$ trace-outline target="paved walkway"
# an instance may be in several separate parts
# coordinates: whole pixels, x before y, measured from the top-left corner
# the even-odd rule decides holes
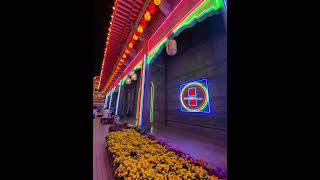
[[[217,137],[211,136],[206,137],[200,136],[192,132],[185,131],[185,130],[173,127],[167,126],[169,127],[156,127],[154,134],[155,136],[160,137],[167,138],[168,142],[178,146],[183,149],[187,153],[192,155],[192,156],[206,160],[211,166],[215,167],[219,167],[227,169],[227,144],[226,140],[221,140]],[[126,122],[134,125],[136,121],[132,118],[124,118],[120,121],[123,123]]]
[[[181,148],[185,152],[191,155],[196,158],[200,158],[205,160],[210,165],[214,167],[219,167],[227,169],[227,149],[226,145],[222,145],[217,138],[210,136],[206,137],[200,136],[192,132],[184,131],[180,129],[168,126],[167,128],[164,127],[156,129],[155,136],[160,137],[167,138],[168,142]]]
[[[93,126],[93,180],[111,180],[115,179],[113,177],[112,170],[109,163],[110,163],[106,154],[105,143],[105,137],[108,132],[108,130],[109,126],[107,125],[103,126],[99,123],[100,119],[94,121]]]
[[[195,134],[174,128],[168,127],[166,128],[161,128],[156,130],[155,135],[159,137],[164,137],[171,143],[179,146],[183,149],[188,153],[196,157],[205,159],[210,165],[225,168],[227,168],[227,150],[226,146],[220,144],[213,140],[216,138],[212,137],[207,137],[207,138],[196,136]],[[105,143],[105,137],[108,132],[109,125],[104,125],[104,126],[99,123],[100,119],[93,122],[93,168],[93,180],[114,180],[110,162],[106,154]],[[121,123],[127,122],[131,124],[135,124],[133,119],[123,119]]]

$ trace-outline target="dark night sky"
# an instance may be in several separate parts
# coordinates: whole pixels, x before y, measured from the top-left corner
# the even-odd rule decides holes
[[[100,75],[100,73],[102,62],[105,46],[105,42],[107,33],[107,29],[111,18],[111,14],[113,11],[114,0],[93,0],[93,18],[92,22],[93,22],[92,28],[93,32],[92,39],[92,56],[93,68],[94,76],[99,75]]]

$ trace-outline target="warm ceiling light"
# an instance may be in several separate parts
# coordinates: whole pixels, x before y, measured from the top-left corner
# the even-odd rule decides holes
[[[138,40],[138,36],[134,34],[133,37],[134,40]]]
[[[134,34],[138,36],[140,36],[141,32],[140,34],[137,30]]]
[[[130,52],[127,48],[125,51],[126,54],[129,54]]]
[[[125,82],[127,84],[131,84],[131,79],[128,77]]]
[[[154,0],[154,4],[158,6],[161,4],[161,0]]]
[[[151,17],[151,15],[149,11],[146,11],[145,15],[144,13],[144,18],[146,21],[150,21]]]
[[[133,39],[131,39],[130,43],[135,44],[135,40]]]
[[[115,10],[115,7],[113,7],[113,10]]]
[[[148,8],[149,12],[152,14],[155,12],[156,8],[155,4],[154,3],[150,3],[150,4]]]
[[[134,45],[130,42],[128,45],[129,48],[132,48],[133,46]]]
[[[143,32],[143,28],[142,25],[139,25],[137,29],[138,32],[141,33]]]
[[[147,21],[143,18],[140,22],[140,25],[143,27],[141,28],[145,28],[147,24]]]
[[[123,53],[122,58],[125,58],[123,59],[127,58],[126,54],[124,54]]]
[[[131,80],[137,80],[137,74],[135,73],[134,72],[131,76]]]

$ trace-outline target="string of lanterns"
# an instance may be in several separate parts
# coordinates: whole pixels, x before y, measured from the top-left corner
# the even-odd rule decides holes
[[[134,71],[130,76],[128,76],[125,82],[127,85],[131,84],[132,81],[136,81],[137,79],[137,75]]]
[[[135,43],[139,38],[139,37],[145,28],[146,28],[147,24],[151,19],[151,17],[156,11],[157,6],[160,6],[161,2],[161,0],[153,0],[149,5],[146,12],[144,13],[143,17],[139,23],[139,24],[131,39],[126,48],[114,71],[111,75],[106,85],[106,87],[109,87],[110,84],[114,78],[117,74],[124,62],[128,56]],[[127,81],[126,79],[126,83],[127,84],[131,84],[131,80],[132,79],[128,78],[127,79],[131,79]]]
[[[113,23],[115,10],[116,8],[114,7],[118,4],[115,3],[118,1],[113,2],[116,4],[112,7],[113,11],[111,17],[110,25],[109,25],[107,38],[106,45],[104,52],[104,60],[105,58],[105,57],[107,53],[107,48],[109,43],[109,39],[111,31],[112,21]],[[103,59],[100,75],[100,80],[99,82],[101,82],[103,72],[104,66],[104,61]],[[100,83],[99,84],[99,89],[100,87]]]

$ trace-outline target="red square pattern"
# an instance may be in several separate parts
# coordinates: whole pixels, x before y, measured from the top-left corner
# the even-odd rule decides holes
[[[197,105],[196,104],[196,99],[194,98],[189,99],[190,102],[189,102],[191,106]]]
[[[196,95],[195,90],[196,89],[192,88],[190,89],[189,90],[189,96],[195,96]]]

